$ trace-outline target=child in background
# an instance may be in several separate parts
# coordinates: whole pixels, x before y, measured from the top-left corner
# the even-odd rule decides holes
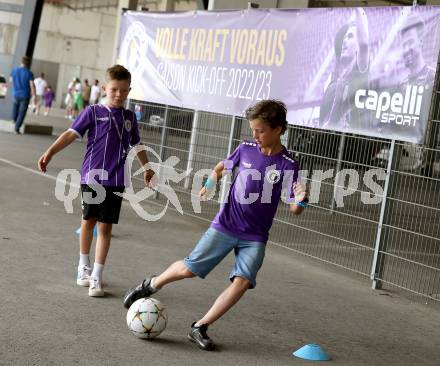
[[[50,112],[55,95],[53,90],[50,85],[48,85],[44,93],[44,97],[43,95],[44,100],[44,104],[45,110],[44,115],[47,116]]]

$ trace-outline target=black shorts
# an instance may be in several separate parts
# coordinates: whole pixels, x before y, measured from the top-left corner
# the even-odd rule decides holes
[[[89,219],[96,218],[98,222],[117,224],[119,220],[120,211],[123,198],[113,193],[116,192],[123,193],[126,187],[114,186],[102,186],[105,190],[105,197],[104,201],[98,204],[92,204],[84,202],[84,192],[92,192],[92,199],[98,197],[93,185],[81,184],[82,211],[83,215],[83,219],[87,220]]]

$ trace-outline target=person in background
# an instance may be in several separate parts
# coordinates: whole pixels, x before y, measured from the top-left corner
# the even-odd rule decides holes
[[[91,87],[88,81],[88,79],[85,79],[82,93],[84,107],[87,107],[90,103],[91,91]]]
[[[39,77],[35,78],[34,82],[35,88],[35,96],[33,99],[33,113],[37,115],[39,114],[41,106],[43,101],[43,97],[48,84],[46,80],[45,79],[45,74],[41,73]]]
[[[79,78],[76,78],[75,81],[73,93],[73,112],[72,119],[75,119],[78,115],[83,109],[84,107],[84,103],[82,93],[82,85]]]
[[[44,105],[45,109],[44,115],[47,116],[50,112],[55,95],[53,90],[50,85],[48,85],[45,92],[43,97],[44,101]]]
[[[94,82],[94,85],[92,85],[91,90],[90,100],[90,104],[98,104],[100,99],[101,93],[100,87],[99,84],[99,80],[96,79]]]
[[[12,83],[14,100],[13,111],[13,120],[15,124],[15,133],[20,135],[20,128],[25,118],[31,97],[35,97],[35,91],[34,78],[33,74],[30,70],[30,64],[31,60],[28,56],[24,56],[20,66],[13,69],[10,75],[10,82]]]
[[[72,119],[73,115],[73,98],[74,88],[76,80],[76,78],[72,78],[74,79],[68,84],[66,98],[65,96],[66,114],[65,118]]]

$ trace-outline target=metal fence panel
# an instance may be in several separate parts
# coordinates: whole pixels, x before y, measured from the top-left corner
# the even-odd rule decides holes
[[[387,140],[294,126],[290,126],[282,140],[290,152],[299,160],[304,179],[312,193],[310,207],[300,217],[293,217],[284,203],[280,204],[270,235],[270,242],[369,277],[372,272],[375,283],[389,284],[440,302],[440,102],[438,76],[433,98],[426,144],[422,146],[399,142],[393,144]],[[211,221],[219,208],[220,188],[213,200],[201,203],[202,210],[200,214],[194,213],[191,201],[191,183],[197,170],[211,168],[237,147],[241,140],[252,138],[247,121],[240,117],[203,112],[131,100],[130,108],[138,112],[141,136],[144,143],[155,150],[163,161],[174,155],[179,159],[176,169],[180,174],[191,168],[193,173],[186,179],[171,185],[175,190],[185,213],[207,221]],[[387,189],[383,208],[380,202],[376,204],[364,204],[361,199],[371,194],[371,188],[367,187],[364,179],[372,169],[380,169],[384,172],[390,168],[386,179],[376,181],[381,190]],[[335,190],[347,188],[347,178],[339,174],[350,168],[358,173],[359,183],[349,196],[343,197],[343,207],[335,201]],[[155,201],[164,206],[167,202],[167,198],[159,194]],[[136,183],[138,190],[143,186],[139,178]],[[327,172],[327,179],[321,180],[322,172]],[[161,209],[148,207],[153,210]]]

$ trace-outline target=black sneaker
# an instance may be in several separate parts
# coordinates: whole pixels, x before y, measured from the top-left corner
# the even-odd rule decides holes
[[[128,290],[125,295],[123,300],[124,306],[124,307],[128,309],[135,301],[141,298],[149,297],[154,293],[158,291],[153,289],[150,285],[152,277],[148,281],[143,279],[142,283]]]
[[[204,350],[210,351],[214,349],[215,346],[213,342],[209,337],[207,334],[208,325],[204,325],[197,326],[196,327],[194,322],[191,326],[191,330],[188,334],[188,339],[192,342],[197,343],[198,347]]]

